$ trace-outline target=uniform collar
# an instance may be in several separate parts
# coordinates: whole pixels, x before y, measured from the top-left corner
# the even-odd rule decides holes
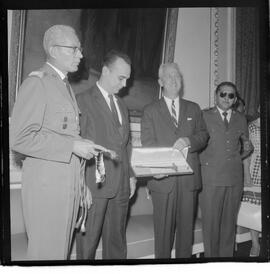
[[[67,77],[66,76],[62,71],[61,71],[57,68],[47,61],[46,64],[53,68],[59,75],[62,80]]]
[[[230,120],[232,112],[232,109],[231,108],[226,111],[227,112],[227,116],[228,122]],[[224,118],[223,113],[226,112],[217,106],[216,107],[220,114],[222,118],[223,120]]]

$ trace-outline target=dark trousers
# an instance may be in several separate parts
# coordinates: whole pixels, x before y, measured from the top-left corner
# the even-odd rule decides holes
[[[176,253],[176,258],[187,258],[191,257],[192,253],[193,230],[194,224],[194,215],[195,201],[197,192],[184,191],[180,183],[176,183],[170,193],[164,193],[151,191],[152,200],[153,204],[154,224],[155,250],[155,258],[170,258],[174,241],[175,231],[176,231],[175,247]]]
[[[200,195],[200,203],[202,214],[202,220],[204,244],[204,253],[205,257],[232,257],[234,251],[235,237],[237,217],[241,199],[243,186],[219,186],[221,187],[204,185],[202,192]]]
[[[126,259],[127,255],[126,230],[126,223],[129,199],[128,193],[123,193],[119,192],[116,197],[108,199],[106,198],[93,198],[93,202],[89,211],[86,223],[86,233],[78,232],[76,236],[76,245],[77,259],[95,259],[95,254],[101,235],[102,237],[102,259]]]

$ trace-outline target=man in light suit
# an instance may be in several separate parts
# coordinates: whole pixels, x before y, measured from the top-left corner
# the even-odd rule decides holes
[[[215,95],[216,103],[215,107],[203,112],[204,117],[210,137],[208,145],[200,155],[203,187],[200,196],[200,202],[202,213],[204,248],[205,257],[232,257],[234,249],[236,225],[237,217],[241,199],[243,187],[243,176],[242,157],[250,152],[251,148],[248,141],[248,131],[247,122],[245,116],[241,113],[231,109],[236,100],[236,86],[230,82],[222,82],[217,86]],[[241,147],[244,143],[244,154],[240,156]]]
[[[79,110],[73,92],[68,83],[64,82],[69,72],[73,72],[77,70],[82,55],[79,41],[73,28],[62,25],[54,25],[45,32],[43,43],[47,58],[47,62],[40,70],[32,72],[21,85],[14,107],[10,125],[10,143],[11,149],[24,155],[22,182],[22,202],[24,219],[28,239],[27,260],[63,260],[67,259],[78,210],[80,198],[80,190],[82,183],[80,176],[81,164],[82,159],[90,159],[95,153],[95,148],[103,149],[99,146],[95,146],[91,141],[79,137]],[[89,196],[85,197],[85,201],[89,204]]]
[[[163,97],[156,101],[145,107],[141,124],[141,141],[143,146],[148,147],[173,147],[180,150],[189,146],[187,161],[195,173],[190,175],[172,176],[157,176],[148,182],[148,187],[151,192],[154,214],[155,258],[170,258],[174,241],[175,229],[176,231],[176,238],[175,242],[176,258],[187,258],[191,256],[193,235],[194,215],[197,192],[201,186],[201,178],[198,151],[202,149],[207,143],[208,135],[200,107],[195,103],[185,100],[181,98],[182,80],[182,76],[176,63],[165,63],[160,66],[159,71],[159,83],[163,90]]]
[[[105,177],[104,181],[99,181],[96,175],[96,167],[92,160],[88,161],[86,167],[86,183],[90,188],[93,198],[93,202],[89,210],[86,225],[86,233],[77,233],[77,259],[95,259],[95,255],[99,240],[102,234],[102,255],[103,259],[125,259],[127,255],[126,230],[126,222],[129,202],[129,198],[133,196],[136,186],[136,180],[133,175],[130,165],[129,152],[130,148],[129,137],[129,126],[128,111],[122,99],[116,95],[126,84],[131,72],[131,62],[129,57],[123,53],[112,50],[105,57],[103,62],[101,75],[95,86],[85,92],[78,95],[77,98],[79,107],[82,113],[81,118],[81,132],[83,137],[90,139],[98,144],[103,146],[116,152],[119,158],[117,161],[104,157]]]

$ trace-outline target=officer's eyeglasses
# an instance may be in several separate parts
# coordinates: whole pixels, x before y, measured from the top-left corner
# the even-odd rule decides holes
[[[234,99],[235,98],[235,94],[234,93],[220,92],[219,96],[222,98],[226,97],[226,96],[230,99]]]
[[[78,53],[78,52],[82,53],[83,49],[82,47],[72,46],[57,45],[53,45],[57,47],[71,48],[73,51],[73,53],[74,55]]]

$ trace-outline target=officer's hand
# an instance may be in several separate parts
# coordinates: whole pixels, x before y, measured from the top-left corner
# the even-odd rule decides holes
[[[93,156],[98,154],[98,151],[103,150],[101,151],[105,150],[105,148],[92,142],[92,141],[84,139],[80,139],[82,140],[75,140],[73,146],[73,153],[80,157],[90,160]]]
[[[250,140],[245,140],[243,143],[243,150],[246,151],[252,151],[254,148]]]

